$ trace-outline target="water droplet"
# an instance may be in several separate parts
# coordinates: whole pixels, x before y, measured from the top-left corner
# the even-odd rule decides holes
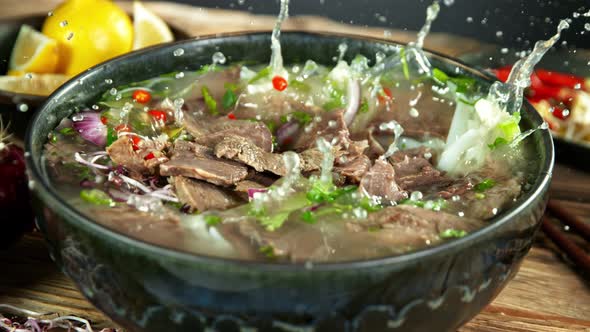
[[[566,225],[564,227],[564,231],[569,231],[570,230],[570,226]]]
[[[590,23],[586,23],[584,26],[585,30],[590,31]]]
[[[95,110],[99,110],[99,106],[95,104],[93,106],[92,104],[92,109]]]
[[[578,18],[580,15],[581,14],[577,12],[573,12],[572,17],[574,18]]]
[[[21,112],[27,112],[29,108],[27,104],[23,103],[19,103],[21,104],[18,104],[18,110]]]
[[[451,197],[452,201],[456,201],[455,202],[460,200],[461,198],[460,196],[456,195],[455,195]]]
[[[245,0],[239,0],[236,2],[240,5],[243,5],[245,2]]]
[[[85,118],[84,117],[82,114],[77,114],[72,117],[72,121],[76,122],[81,121]]]
[[[69,32],[67,36],[66,37],[67,40],[71,40],[73,38],[74,34],[73,32]]]
[[[392,31],[390,30],[384,30],[383,34],[385,38],[390,38],[392,35]]]
[[[545,130],[549,128],[549,126],[547,122],[543,122],[539,127],[541,129]],[[564,114],[565,117],[565,111],[563,112]],[[569,110],[568,113],[569,115]]]
[[[28,182],[28,186],[29,190],[33,190],[35,187],[35,182],[33,180],[29,180]]]
[[[328,122],[328,126],[331,128],[335,128],[337,124],[338,123],[334,120],[331,120]]]
[[[313,262],[309,261],[306,261],[304,265],[305,268],[309,270],[313,269]]]
[[[424,197],[423,196],[422,192],[418,191],[415,191],[411,193],[410,198],[411,200],[416,201],[420,200]]]
[[[213,64],[225,64],[226,60],[226,58],[224,54],[220,52],[215,52],[212,56],[212,60]]]
[[[461,212],[458,212],[458,216],[460,217],[464,217],[464,215],[465,215],[463,211],[459,211]]]
[[[177,79],[183,78],[185,76],[184,73],[185,72],[180,72],[176,74],[175,77]]]
[[[424,153],[423,157],[426,159],[428,159],[432,158],[432,153],[428,152]]]
[[[117,89],[115,88],[111,88],[113,89],[109,89],[111,90],[109,91],[111,95],[116,95],[117,93]]]
[[[497,31],[496,32],[496,37],[501,38],[503,35],[503,31],[499,31],[501,30]]]
[[[30,73],[26,73],[25,76],[26,79],[32,79],[33,77],[34,76]]]
[[[183,106],[185,101],[184,100],[183,98],[179,98],[175,99],[173,103],[174,103],[175,107],[179,108]]]
[[[581,83],[578,83],[574,85],[574,89],[578,90],[581,89]]]
[[[184,50],[183,48],[179,48],[173,51],[173,55],[177,57],[180,56],[182,56],[184,54]]]
[[[498,209],[497,208],[493,208],[492,211],[493,215],[496,215],[498,213]]]
[[[444,0],[443,3],[447,6],[452,6],[454,4],[454,0]]]
[[[508,54],[509,50],[508,48],[502,48],[501,51],[502,54]]]
[[[483,18],[481,21],[481,23],[482,25],[486,25],[488,21],[488,18]]]
[[[412,107],[409,112],[409,115],[414,118],[417,118],[419,116],[419,112],[416,108]]]
[[[473,18],[474,17],[470,17],[470,16],[466,18],[466,22],[471,23],[474,21]]]
[[[105,83],[110,85],[111,84],[113,83],[113,80],[111,79],[105,79]]]
[[[49,11],[47,14],[48,18],[49,17],[53,16],[53,11]]]
[[[60,27],[62,27],[62,28],[67,26],[68,25],[68,21],[66,20],[64,20],[60,22]]]

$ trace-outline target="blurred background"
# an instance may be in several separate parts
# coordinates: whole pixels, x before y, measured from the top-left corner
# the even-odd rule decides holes
[[[441,12],[438,19],[434,24],[432,30],[436,32],[445,32],[475,38],[488,43],[495,43],[517,48],[525,48],[536,41],[554,33],[559,19],[572,18],[572,12],[584,13],[590,10],[590,0],[441,0]],[[426,7],[432,2],[428,0],[291,0],[291,15],[321,15],[340,22],[361,25],[377,26],[394,29],[418,30],[424,22]],[[266,14],[277,15],[279,8],[279,0],[176,0],[182,3],[213,8],[242,10],[258,14]],[[572,27],[562,38],[571,47],[590,48],[590,32],[584,29],[584,24],[590,22],[590,18],[573,21]]]

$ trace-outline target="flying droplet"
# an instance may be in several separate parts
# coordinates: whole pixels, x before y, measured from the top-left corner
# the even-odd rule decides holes
[[[60,27],[62,27],[62,28],[67,26],[68,25],[68,21],[66,20],[64,20],[60,22]]]
[[[215,52],[212,56],[212,60],[214,64],[225,64],[226,60],[226,58],[224,54],[220,52]]]
[[[105,83],[110,85],[111,84],[113,83],[113,80],[111,79],[105,79]]]
[[[180,48],[177,49],[173,51],[173,55],[177,57],[180,56],[182,56],[184,53],[184,49]]]
[[[176,74],[175,77],[177,79],[183,78],[185,76],[184,73],[185,72],[180,72]]]
[[[470,17],[470,16],[466,18],[466,22],[471,23],[473,22],[473,17]]]
[[[584,26],[585,30],[590,31],[590,23],[586,23]]]
[[[22,103],[18,105],[18,110],[21,112],[27,112],[29,108],[27,104],[23,103]]]
[[[454,0],[444,0],[443,3],[447,6],[452,6],[454,4]]]
[[[67,40],[71,40],[73,38],[74,34],[73,32],[69,32],[67,36],[66,37]]]

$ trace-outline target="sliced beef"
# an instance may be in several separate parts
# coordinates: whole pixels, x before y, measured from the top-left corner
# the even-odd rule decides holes
[[[283,155],[279,154],[270,153],[263,150],[251,142],[243,139],[241,137],[231,135],[223,138],[224,139],[215,146],[214,151],[215,155],[219,158],[225,158],[234,160],[245,164],[253,168],[259,172],[270,172],[282,176],[286,175],[287,171],[284,165]],[[321,163],[323,156],[321,152],[316,147],[299,153],[301,172],[308,172],[320,169]]]
[[[337,159],[334,171],[347,178],[350,182],[355,183],[360,183],[363,176],[368,172],[371,167],[371,161],[367,156],[363,154],[358,155],[353,157],[344,156],[341,158]]]
[[[440,211],[434,211],[406,205],[400,205],[393,207],[389,207],[377,212],[369,214],[368,218],[360,222],[347,222],[348,229],[353,232],[368,232],[371,236],[373,240],[371,243],[376,246],[387,245],[394,247],[398,247],[404,250],[434,244],[441,241],[439,235],[447,229],[463,230],[467,232],[473,231],[482,227],[485,224],[480,220],[464,217]]]
[[[160,174],[164,176],[183,176],[206,181],[216,185],[229,186],[245,179],[248,175],[248,171],[246,167],[230,160],[219,159],[212,155],[210,150],[199,145],[179,140],[175,145],[173,154],[171,160],[161,165],[160,166]]]
[[[184,122],[186,130],[193,136],[196,143],[212,148],[221,141],[228,135],[240,136],[243,140],[251,142],[266,152],[271,152],[273,147],[272,136],[267,126],[261,122],[244,120],[232,120],[225,117],[196,116],[185,111]]]
[[[266,187],[268,187],[274,184],[280,177],[276,175],[269,172],[260,173],[252,169],[250,169],[247,176],[246,180],[249,181],[257,182]]]
[[[221,188],[205,182],[188,178],[182,176],[178,176],[173,178],[174,187],[179,201],[187,205],[191,208],[191,211],[197,211],[201,212],[209,210],[223,210],[235,207],[245,202],[232,192],[225,190]]]
[[[443,186],[451,183],[452,179],[446,177],[431,164],[428,160],[421,156],[410,157],[406,154],[403,159],[398,157],[393,159],[401,159],[401,161],[392,163],[395,170],[396,181],[403,190],[412,191],[423,189],[429,189],[435,186]]]
[[[334,139],[341,141],[344,139],[348,139],[348,130],[343,117],[344,111],[340,110],[337,110],[322,114],[320,122],[315,120],[304,129],[294,143],[292,149],[296,151],[303,151],[316,146],[316,140],[321,137],[331,143]]]
[[[143,139],[135,146],[131,137],[126,135],[120,137],[108,147],[106,150],[113,162],[124,167],[129,171],[133,177],[140,178],[144,175],[151,175],[155,174],[158,166],[169,160],[163,151],[169,146],[165,140],[155,139]]]
[[[249,180],[245,180],[236,184],[235,191],[240,192],[246,192],[251,189],[265,189],[268,187],[258,182]]]
[[[362,178],[360,182],[360,189],[361,193],[370,197],[378,197],[381,199],[381,203],[386,204],[397,202],[408,197],[407,192],[400,189],[395,180],[395,172],[393,166],[388,162],[381,159],[377,159],[374,164],[366,174]]]
[[[375,130],[374,128],[370,128],[367,132],[368,149],[367,149],[366,153],[368,157],[372,160],[376,159],[382,155],[386,152],[386,148],[384,147],[383,146],[375,136],[374,132]]]

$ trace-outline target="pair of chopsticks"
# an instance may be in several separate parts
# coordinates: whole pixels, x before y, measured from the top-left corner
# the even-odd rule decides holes
[[[545,214],[542,223],[542,229],[547,236],[562,250],[566,253],[571,260],[582,270],[587,274],[590,275],[590,254],[588,254],[573,241],[555,226],[551,222]],[[571,213],[558,203],[552,200],[549,200],[547,207],[548,214],[554,217],[570,228],[574,233],[583,237],[586,241],[590,242],[590,226],[586,224],[576,216]]]

